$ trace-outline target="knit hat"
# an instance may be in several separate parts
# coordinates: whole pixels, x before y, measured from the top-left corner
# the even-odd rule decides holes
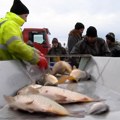
[[[58,43],[58,42],[57,38],[53,38],[52,43]]]
[[[83,24],[79,22],[78,21],[75,25],[75,29],[77,29],[78,30],[83,28],[84,29],[85,28]]]
[[[97,31],[95,27],[91,26],[87,29],[86,36],[93,37],[97,37]]]
[[[112,42],[115,42],[115,34],[111,32],[109,32],[106,36],[106,38]]]
[[[29,11],[27,7],[19,0],[14,0],[14,2],[10,10],[10,12],[12,12],[18,15],[27,14],[29,14]]]

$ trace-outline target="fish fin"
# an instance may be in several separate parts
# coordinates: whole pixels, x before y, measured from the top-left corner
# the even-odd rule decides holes
[[[74,65],[73,68],[73,70],[78,68]]]
[[[53,84],[51,83],[47,81],[46,81],[43,86],[48,86]]]
[[[86,96],[87,97],[83,97],[81,100],[81,102],[94,102],[94,99],[91,98]]]
[[[8,96],[4,95],[4,99],[9,103],[11,103],[15,101],[14,97],[10,96]]]
[[[72,81],[76,79],[72,76],[63,76],[59,78],[58,83],[58,84],[62,84],[63,83],[67,80]]]
[[[32,109],[27,109],[28,112],[33,113],[35,111]]]
[[[93,102],[97,102],[106,101],[106,99],[93,99]]]
[[[33,94],[39,94],[39,90],[32,87],[29,87],[29,92]]]
[[[36,88],[38,90],[42,88],[43,86]]]
[[[106,101],[106,99],[96,99],[88,97],[86,97],[82,99],[84,102],[97,102]]]
[[[42,85],[45,86],[49,83],[47,82],[46,82]]]
[[[48,81],[46,82],[45,83],[43,86],[57,86],[58,83],[54,83],[54,84]]]
[[[62,95],[55,94],[55,95],[58,99],[57,102],[61,103],[65,102],[67,97]]]
[[[69,77],[70,76],[61,76],[58,80],[58,84],[61,84],[65,82]]]
[[[84,111],[70,111],[72,112],[68,112],[70,113],[69,116],[71,117],[80,118],[84,118],[86,114],[86,112]]]
[[[69,76],[68,80],[71,81],[76,81],[76,80],[73,76]]]
[[[35,100],[32,100],[27,102],[24,104],[28,105],[32,104],[34,101]]]

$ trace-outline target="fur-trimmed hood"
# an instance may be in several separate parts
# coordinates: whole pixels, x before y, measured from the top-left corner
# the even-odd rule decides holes
[[[69,36],[77,36],[81,37],[83,35],[79,33],[81,32],[80,31],[75,29],[74,28],[71,32],[70,30]]]

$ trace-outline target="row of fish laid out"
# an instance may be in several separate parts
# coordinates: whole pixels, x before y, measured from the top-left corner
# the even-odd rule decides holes
[[[59,61],[55,63],[52,69],[53,70],[51,70],[48,72],[42,75],[44,76],[40,78],[43,78],[38,81],[39,82],[41,83],[39,84],[48,85],[54,85],[61,84],[66,82],[67,83],[74,81],[78,82],[79,80],[84,79],[90,79],[90,75],[85,71],[83,71],[79,69],[78,69],[75,67],[72,68],[70,64],[68,62],[64,61]]]
[[[10,108],[12,108],[15,110],[19,109],[22,110],[30,112],[30,113],[35,112],[42,112],[49,113],[57,115],[67,116],[80,117],[84,117],[87,113],[81,110],[77,112],[77,115],[75,112],[67,110],[66,108],[61,105],[62,104],[68,103],[89,102],[95,102],[96,100],[92,98],[77,92],[75,92],[61,88],[53,86],[44,86],[36,84],[32,85],[29,85],[19,90],[16,96],[12,97],[13,96],[4,96],[4,97],[8,104]],[[98,107],[94,106],[96,107],[93,106],[93,108],[90,108],[89,113],[89,114],[98,113],[102,112],[106,110],[105,108],[106,106],[102,104],[103,105],[98,105]],[[104,110],[103,108],[104,106]],[[103,107],[100,107],[101,106]]]

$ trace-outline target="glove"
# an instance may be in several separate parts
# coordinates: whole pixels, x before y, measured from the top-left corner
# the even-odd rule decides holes
[[[40,69],[47,69],[48,67],[48,63],[45,57],[43,56],[44,55],[40,56],[40,61],[39,59],[38,65]]]

